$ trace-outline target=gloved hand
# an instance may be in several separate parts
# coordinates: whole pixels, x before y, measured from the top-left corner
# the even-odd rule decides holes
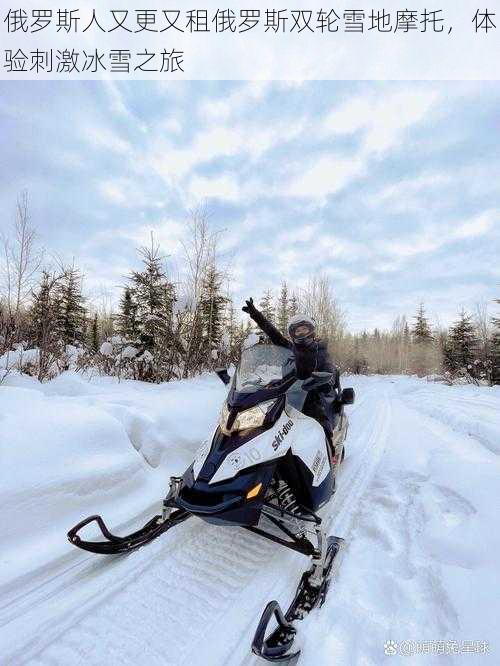
[[[250,316],[257,311],[253,301],[253,298],[249,298],[246,302],[245,306],[243,306],[242,311],[247,312]]]

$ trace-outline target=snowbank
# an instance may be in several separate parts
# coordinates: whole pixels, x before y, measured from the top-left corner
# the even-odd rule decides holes
[[[193,453],[212,427],[224,395],[223,386],[217,378],[203,377],[196,380],[157,385],[128,381],[120,383],[111,378],[97,378],[88,382],[76,373],[66,372],[44,385],[29,377],[10,375],[0,387],[0,463],[2,470],[0,504],[3,517],[0,582],[8,580],[71,550],[64,534],[75,522],[94,512],[102,512],[112,525],[117,525],[140,513],[165,494],[170,473],[181,473],[189,463]]]
[[[410,379],[406,382],[400,380],[399,385],[401,394],[412,407],[425,414],[449,426],[458,433],[474,437],[490,450],[500,454],[500,386],[489,387],[485,386],[477,386],[469,384],[448,386],[439,384],[429,385],[423,382]]]

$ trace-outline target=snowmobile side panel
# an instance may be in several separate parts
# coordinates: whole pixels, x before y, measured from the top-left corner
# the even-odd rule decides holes
[[[295,455],[290,451],[288,455],[279,463],[278,467],[280,475],[284,478],[290,487],[294,489],[294,493],[301,505],[312,511],[316,511],[330,499],[335,489],[335,479],[328,462],[328,472],[321,483],[317,486],[313,485],[313,475],[311,471],[298,456]]]

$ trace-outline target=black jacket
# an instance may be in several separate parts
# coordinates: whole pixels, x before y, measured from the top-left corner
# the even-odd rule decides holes
[[[311,346],[306,348],[299,347],[286,337],[254,307],[247,311],[251,317],[269,338],[273,344],[293,350],[296,366],[297,378],[303,380],[311,376],[314,371],[328,372],[333,374],[332,382],[318,390],[309,392],[302,411],[320,422],[330,439],[332,434],[332,418],[335,416],[331,406],[340,393],[339,372],[330,359],[326,343],[321,340],[315,340]]]
[[[294,353],[297,373],[297,378],[303,380],[309,378],[314,371],[328,372],[333,373],[334,377],[332,388],[339,388],[339,383],[338,372],[329,355],[326,343],[321,340],[316,340],[310,347],[304,348],[294,345],[292,341],[287,338],[270,322],[265,317],[260,311],[255,308],[250,313],[251,317],[261,329],[270,339],[273,344],[291,349]]]

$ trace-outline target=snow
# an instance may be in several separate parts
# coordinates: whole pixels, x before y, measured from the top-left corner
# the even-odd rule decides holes
[[[227,389],[214,375],[160,385],[106,378],[85,379],[70,371],[43,385],[30,377],[10,374],[0,386],[1,539],[0,556],[0,664],[64,664],[254,666],[260,663],[248,651],[258,618],[268,600],[277,598],[285,609],[307,560],[239,529],[220,529],[193,519],[128,557],[99,557],[75,549],[65,540],[68,528],[90,513],[101,513],[115,532],[128,531],[158,510],[171,474],[182,473],[214,426]],[[500,387],[448,386],[408,377],[344,377],[342,385],[356,388],[357,402],[347,409],[350,417],[347,456],[339,476],[337,492],[330,506],[329,532],[346,538],[347,546],[324,607],[300,624],[303,666],[377,666],[383,663],[441,664],[498,663],[499,569],[500,536],[498,532],[500,427]],[[384,656],[384,643],[390,639],[411,648],[430,641],[489,641],[489,655],[442,655],[436,646],[412,657]]]
[[[3,519],[0,585],[32,567],[42,565],[67,552],[66,528],[88,514],[102,511],[113,522],[123,522],[130,516],[136,515],[163,495],[169,475],[184,470],[191,461],[191,456],[212,425],[212,411],[218,409],[221,398],[218,378],[213,378],[184,383],[172,391],[173,385],[154,386],[145,383],[104,378],[87,381],[76,373],[68,372],[43,385],[28,377],[9,376],[0,387],[0,429],[2,477],[0,497]],[[188,417],[197,409],[200,389],[207,409],[196,421]],[[207,383],[214,386],[215,391],[202,390]]]
[[[251,347],[257,344],[260,340],[259,335],[253,332],[251,332],[245,339],[243,343],[243,349],[246,349]]]
[[[39,349],[25,349],[22,344],[16,344],[14,350],[9,351],[0,356],[0,379],[16,368],[30,364],[36,365],[39,361]]]
[[[132,359],[133,358],[137,355],[138,351],[136,348],[131,345],[127,345],[121,352],[121,356],[124,358]]]
[[[114,351],[113,345],[108,341],[104,341],[101,345],[99,350],[102,355],[111,357],[113,355]]]

